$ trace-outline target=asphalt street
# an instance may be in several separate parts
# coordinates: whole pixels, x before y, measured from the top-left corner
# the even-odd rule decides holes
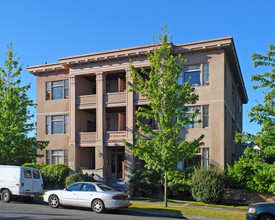
[[[146,215],[125,209],[116,211],[108,211],[104,213],[100,214],[93,213],[90,209],[79,208],[71,207],[66,207],[52,208],[47,205],[40,202],[35,201],[31,203],[27,203],[16,201],[12,201],[9,203],[4,203],[0,200],[0,220],[22,220],[45,219],[49,220],[52,219],[79,219],[102,220],[122,220],[126,219],[128,220],[145,219],[156,220],[158,219],[167,220],[172,218],[150,216],[146,216]]]

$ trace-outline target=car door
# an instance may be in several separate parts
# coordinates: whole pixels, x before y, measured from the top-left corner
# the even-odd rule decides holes
[[[77,200],[78,192],[82,185],[82,183],[77,183],[73,184],[68,187],[60,193],[60,196],[61,204],[66,205],[77,206]]]
[[[78,193],[78,199],[77,197],[78,202],[78,206],[85,207],[91,207],[91,201],[92,201],[94,197],[96,192],[96,188],[95,188],[94,184],[86,183],[84,183]]]
[[[33,193],[42,193],[43,191],[42,178],[40,172],[41,171],[35,170],[32,171],[33,177]]]
[[[28,194],[32,193],[33,189],[33,184],[32,173],[31,169],[23,168],[23,173],[22,177],[23,176],[22,181],[23,185],[22,183],[23,192],[26,194]]]

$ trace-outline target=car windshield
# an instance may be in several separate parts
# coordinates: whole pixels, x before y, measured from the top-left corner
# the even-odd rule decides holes
[[[101,190],[106,191],[115,191],[115,190],[103,184],[97,184],[97,185]]]

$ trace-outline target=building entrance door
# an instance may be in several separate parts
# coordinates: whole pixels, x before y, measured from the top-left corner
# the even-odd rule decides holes
[[[115,148],[111,150],[111,175],[112,179],[124,179],[124,177],[125,171],[124,173],[125,167],[125,161],[124,163],[125,157],[125,151],[124,147],[122,148]]]

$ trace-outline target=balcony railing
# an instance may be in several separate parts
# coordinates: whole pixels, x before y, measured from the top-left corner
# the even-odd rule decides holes
[[[127,136],[126,131],[107,131],[105,134],[105,140],[108,141],[112,141],[116,140],[123,141],[125,139],[126,139]]]
[[[113,93],[108,93],[104,94],[104,101],[106,106],[115,105],[126,105],[126,92],[117,92]]]
[[[138,129],[136,129],[135,132],[136,133],[145,139],[153,139],[154,137],[150,134],[144,134]]]
[[[76,134],[76,140],[77,146],[90,146],[95,145],[96,141],[96,132],[81,132]]]
[[[84,109],[95,108],[96,106],[96,95],[94,94],[92,95],[84,95],[76,97],[76,103],[77,109]]]
[[[134,93],[134,103],[135,105],[148,104],[149,102],[147,98],[145,97],[144,97],[138,93]]]

